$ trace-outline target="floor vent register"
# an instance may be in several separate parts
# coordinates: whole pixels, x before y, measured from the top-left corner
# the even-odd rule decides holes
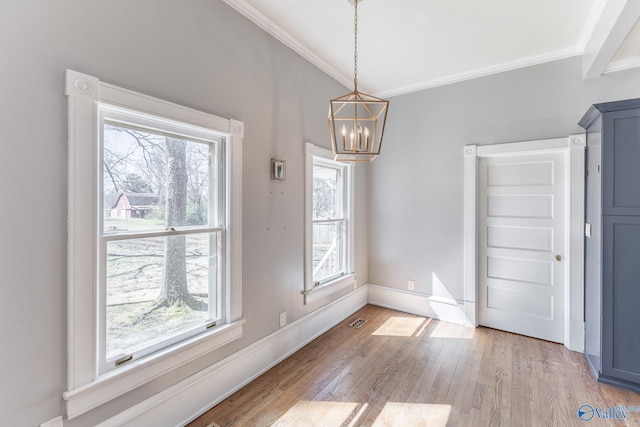
[[[362,318],[358,318],[350,324],[349,323],[349,327],[355,328],[355,329],[359,328],[366,323],[367,320]]]

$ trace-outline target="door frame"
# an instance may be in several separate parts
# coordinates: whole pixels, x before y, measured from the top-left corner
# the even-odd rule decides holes
[[[566,258],[568,262],[564,263],[565,288],[564,293],[564,345],[569,349],[580,352],[584,351],[584,224],[585,155],[586,138],[583,133],[562,138],[484,145],[468,145],[464,147],[465,166],[464,197],[464,308],[467,325],[479,326],[477,299],[479,283],[478,274],[478,170],[479,159],[499,156],[553,153],[565,153],[566,182],[565,187],[565,236]]]

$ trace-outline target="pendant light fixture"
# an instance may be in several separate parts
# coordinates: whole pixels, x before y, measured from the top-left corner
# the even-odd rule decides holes
[[[335,160],[348,162],[359,161],[371,162],[379,155],[383,137],[389,101],[358,92],[357,67],[358,54],[357,50],[358,44],[358,2],[364,0],[349,0],[354,6],[355,11],[354,20],[354,91],[348,94],[330,101],[330,105],[328,121],[330,131],[332,148]]]

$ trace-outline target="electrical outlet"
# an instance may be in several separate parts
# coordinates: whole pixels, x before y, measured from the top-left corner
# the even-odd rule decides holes
[[[286,326],[287,320],[286,312],[282,312],[281,314],[280,312],[279,321],[280,327]]]
[[[408,283],[408,290],[412,290],[411,291],[415,290],[415,281],[411,280],[409,280]]]

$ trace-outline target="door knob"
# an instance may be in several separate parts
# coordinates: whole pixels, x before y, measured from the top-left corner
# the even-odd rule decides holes
[[[555,257],[556,261],[562,261],[562,256],[560,255],[556,255]]]

